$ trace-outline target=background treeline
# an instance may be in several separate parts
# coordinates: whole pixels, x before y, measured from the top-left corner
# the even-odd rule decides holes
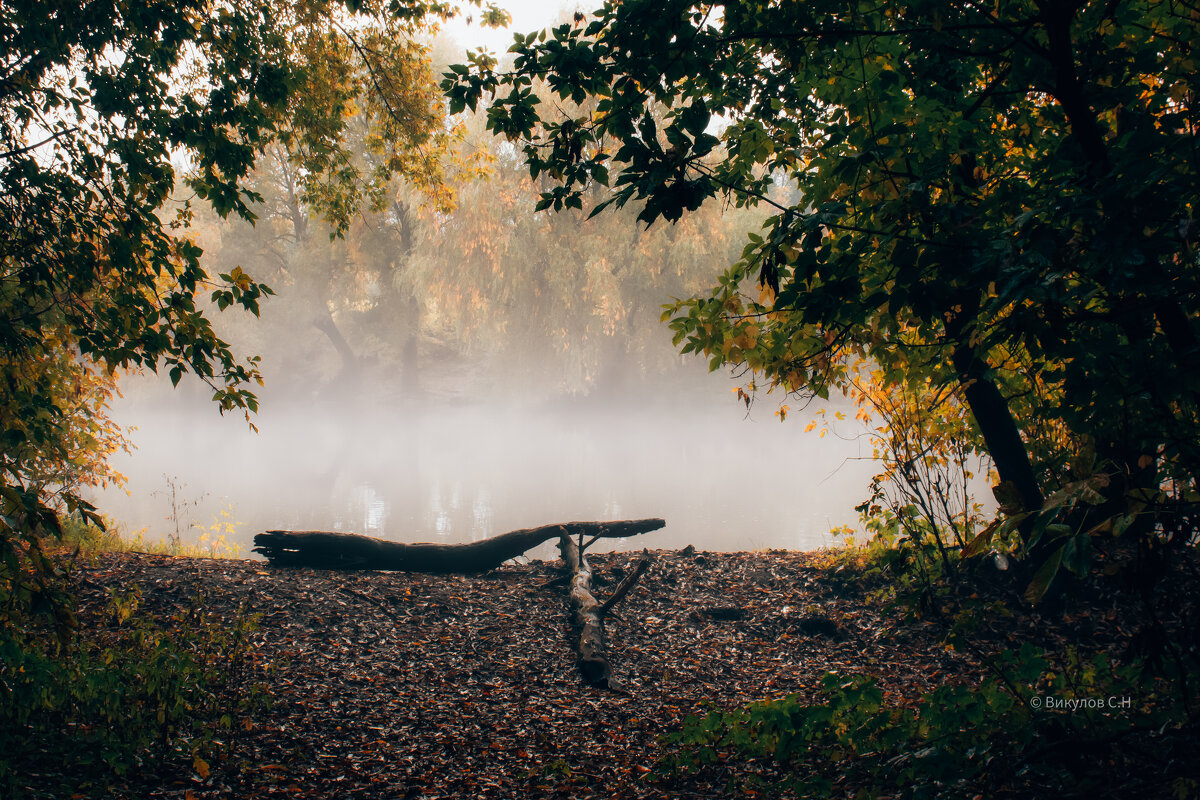
[[[265,199],[254,224],[198,216],[191,230],[213,269],[226,272],[239,266],[271,286],[276,296],[262,308],[262,319],[222,318],[221,331],[243,351],[262,355],[266,384],[260,395],[273,399],[352,396],[356,390],[393,400],[429,395],[440,398],[571,395],[611,396],[630,391],[649,376],[660,386],[697,379],[696,359],[681,359],[659,321],[664,303],[696,293],[739,253],[746,234],[762,216],[746,209],[709,209],[676,225],[647,227],[636,222],[634,210],[587,218],[597,200],[566,212],[532,211],[549,178],[532,179],[512,144],[487,135],[478,116],[462,120],[442,157],[445,181],[435,202],[408,181],[395,179],[377,204],[362,206],[341,231],[301,197],[287,152],[268,150],[249,183]],[[353,152],[354,162],[369,163],[369,152]]]

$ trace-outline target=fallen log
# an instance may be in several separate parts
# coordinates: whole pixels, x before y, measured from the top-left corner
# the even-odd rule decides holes
[[[592,572],[582,548],[569,536],[564,534],[560,537],[559,548],[570,578],[568,601],[571,611],[571,619],[578,632],[577,664],[584,681],[593,686],[622,691],[613,676],[605,649],[604,617],[627,593],[648,568],[650,561],[649,555],[643,558],[637,569],[620,584],[607,602],[601,605],[592,592]]]
[[[603,621],[599,613],[600,604],[591,592],[592,574],[586,557],[574,539],[564,533],[560,538],[559,545],[563,561],[571,577],[568,593],[568,602],[571,609],[572,621],[578,630],[577,659],[578,668],[585,681],[591,685],[612,689],[611,668],[604,650]]]
[[[664,528],[664,519],[652,518],[639,520],[570,522],[512,531],[479,541],[461,544],[401,543],[355,534],[318,531],[266,531],[255,536],[253,552],[263,554],[272,566],[354,570],[358,569],[471,574],[486,572],[553,538],[562,537],[624,538]]]

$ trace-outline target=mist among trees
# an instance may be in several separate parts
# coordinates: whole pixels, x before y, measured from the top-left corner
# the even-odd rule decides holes
[[[498,442],[514,487],[522,481],[522,434],[533,419],[561,426],[546,446],[562,484],[526,480],[554,501],[585,494],[606,519],[624,514],[636,491],[605,500],[579,473],[589,468],[576,410],[605,409],[593,433],[615,446],[663,435],[663,462],[604,456],[637,487],[715,495],[689,462],[718,463],[746,507],[798,500],[790,485],[812,486],[813,450],[728,452],[712,446],[741,434],[671,427],[713,398],[761,423],[867,437],[876,466],[855,512],[864,546],[824,564],[936,625],[947,647],[970,653],[977,671],[896,705],[869,676],[831,677],[807,692],[682,723],[677,770],[772,757],[797,794],[1017,795],[1090,787],[1188,796],[1200,779],[1181,757],[1195,743],[1200,609],[1194,601],[1200,454],[1200,289],[1196,240],[1199,11],[1183,2],[849,3],[612,2],[515,41],[507,54],[462,53],[435,35],[439,22],[463,12],[500,25],[507,16],[492,5],[320,0],[1,3],[0,40],[0,638],[4,711],[22,732],[41,724],[32,696],[54,713],[110,694],[70,651],[77,626],[67,543],[97,542],[106,523],[93,491],[122,481],[114,465],[129,444],[115,398],[151,424],[161,406],[200,400],[252,432],[278,408],[302,431],[277,440],[299,492],[270,511],[301,525],[340,480],[356,493],[364,526],[489,529],[490,500],[444,476]],[[1104,693],[1131,697],[1129,714],[1044,715],[1034,700]],[[210,767],[166,700],[157,697],[160,746]],[[443,450],[473,423],[470,444],[435,466],[415,442]],[[529,415],[472,418],[454,412],[503,401]],[[136,613],[135,593],[108,598],[117,628]],[[1081,767],[1075,753],[1101,753],[1116,782]],[[209,655],[228,643],[209,628],[189,628]],[[264,468],[246,459],[228,465],[212,483]],[[1075,613],[1106,634],[1094,641],[1066,624]],[[1162,769],[1143,775],[1127,752],[1151,753]],[[198,687],[221,678],[198,665],[183,670]],[[173,477],[164,473],[177,531],[181,506]],[[392,516],[425,497],[433,516]],[[138,757],[118,751],[106,764],[118,772]],[[808,634],[843,630],[808,618]],[[370,494],[391,481],[400,502]],[[229,652],[249,658],[241,632]]]

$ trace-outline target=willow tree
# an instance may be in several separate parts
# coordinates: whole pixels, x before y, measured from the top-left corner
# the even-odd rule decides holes
[[[715,271],[737,255],[745,232],[758,226],[762,215],[746,210],[726,213],[714,206],[674,226],[641,230],[631,210],[588,218],[590,209],[605,198],[596,194],[584,199],[583,208],[557,213],[531,213],[539,196],[555,183],[549,174],[530,179],[517,150],[485,133],[482,113],[467,121],[463,147],[485,153],[486,172],[474,169],[456,171],[456,209],[447,215],[427,206],[418,215],[420,223],[409,279],[430,310],[429,319],[466,354],[486,354],[495,379],[527,391],[531,380],[574,394],[618,392],[627,379],[647,374],[661,375],[679,366],[679,359],[656,326],[662,298],[685,295],[702,289]]]
[[[847,381],[849,361],[865,356],[895,383],[913,378],[958,388],[1001,479],[1005,508],[1022,517],[1026,545],[1041,539],[1048,561],[1086,565],[1090,533],[1127,530],[1184,544],[1200,466],[1200,377],[1196,328],[1200,307],[1196,212],[1200,194],[1196,52],[1200,19],[1194,7],[1176,2],[888,2],[722,3],[629,0],[605,4],[592,19],[515,40],[511,70],[480,54],[447,77],[452,109],[475,108],[487,94],[491,130],[522,144],[530,171],[556,179],[541,204],[555,208],[578,206],[586,186],[609,185],[613,204],[638,203],[643,222],[673,221],[716,198],[773,206],[774,213],[711,292],[679,302],[670,321],[683,350],[707,353],[714,365],[743,364],[783,390],[824,395]],[[560,99],[597,101],[590,115],[563,114],[563,103],[540,103],[533,82],[542,80]],[[1032,422],[1060,423],[1065,440],[1039,440]],[[776,185],[792,189],[789,202],[771,200]],[[1046,505],[1075,509],[1067,523]]]
[[[289,352],[300,342],[306,359],[326,348],[340,362],[339,383],[358,379],[362,347],[338,313],[370,304],[378,308],[377,328],[404,328],[408,339],[416,342],[411,300],[394,291],[412,243],[412,206],[424,202],[443,212],[452,206],[452,194],[442,173],[452,132],[444,124],[444,100],[436,85],[427,41],[432,34],[432,22],[375,13],[348,23],[331,6],[300,1],[280,4],[277,20],[294,61],[304,66],[298,85],[248,183],[261,198],[253,225],[222,225],[210,216],[205,222],[205,240],[214,263],[230,266],[252,260],[267,274],[289,313],[279,321],[280,331],[239,331],[240,338],[262,340],[262,335],[287,341]],[[287,375],[288,379],[311,382],[311,374]],[[378,297],[364,297],[361,289],[370,284]]]

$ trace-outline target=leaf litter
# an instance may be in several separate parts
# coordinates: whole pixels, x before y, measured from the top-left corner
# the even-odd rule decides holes
[[[914,697],[944,680],[973,680],[980,669],[967,655],[944,648],[930,624],[901,622],[845,584],[832,582],[818,555],[798,552],[708,553],[688,550],[655,552],[652,568],[607,619],[608,653],[623,691],[589,689],[577,674],[557,562],[511,563],[480,577],[274,568],[249,560],[191,559],[128,553],[103,553],[75,570],[83,611],[101,609],[107,588],[140,585],[147,611],[169,615],[200,592],[209,607],[233,617],[243,604],[260,617],[251,645],[256,680],[268,685],[270,705],[232,725],[218,754],[183,765],[149,765],[108,788],[108,797],[197,799],[295,797],[377,800],[453,798],[724,798],[727,776],[719,769],[682,780],[665,780],[654,769],[663,750],[658,740],[692,714],[792,693],[814,697],[825,672],[872,673],[890,698]],[[589,554],[601,598],[635,567],[641,553]],[[772,765],[742,764],[738,768],[770,770]]]

